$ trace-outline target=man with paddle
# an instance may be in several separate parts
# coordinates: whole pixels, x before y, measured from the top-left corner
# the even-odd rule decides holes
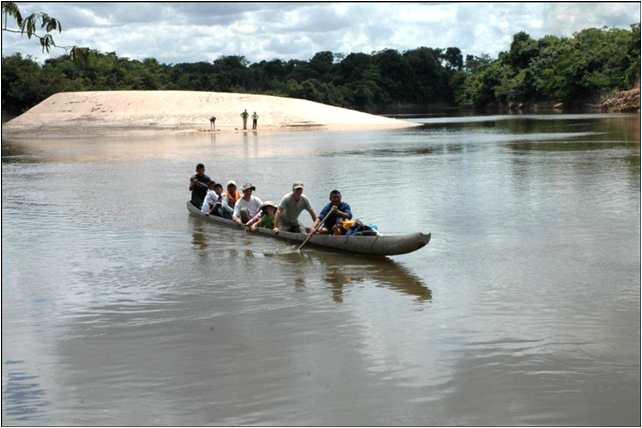
[[[346,203],[342,201],[342,196],[339,190],[334,189],[330,193],[329,198],[330,202],[321,210],[319,217],[323,218],[326,220],[315,223],[315,228],[321,223],[321,227],[318,232],[324,234],[334,233],[336,228],[341,221],[345,219],[347,220],[352,219],[352,214],[350,206]]]

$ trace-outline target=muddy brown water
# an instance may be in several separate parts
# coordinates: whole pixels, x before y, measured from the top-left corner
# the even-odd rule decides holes
[[[419,129],[341,132],[315,131],[122,138],[2,139],[2,423],[17,425],[640,425],[640,119],[635,115],[532,115],[413,119],[426,125]],[[200,160],[214,180],[252,181],[260,198],[278,200],[299,179],[318,212],[332,188],[339,188],[357,216],[378,226],[385,233],[432,232],[432,243],[415,253],[381,260],[307,248],[299,255],[286,243],[209,224],[186,214],[188,178]]]

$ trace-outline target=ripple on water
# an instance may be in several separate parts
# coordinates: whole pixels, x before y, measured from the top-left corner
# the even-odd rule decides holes
[[[3,402],[2,409],[5,423],[12,421],[21,423],[42,421],[46,420],[49,403],[46,397],[46,392],[42,387],[39,381],[39,377],[28,372],[24,366],[24,361],[5,360],[3,363]]]
[[[639,423],[639,221],[639,135],[628,137],[600,120],[527,120],[509,117],[488,123],[430,124],[424,128],[403,131],[237,135],[171,137],[164,141],[61,141],[53,146],[37,141],[13,148],[9,156],[28,154],[48,157],[43,164],[3,162],[3,317],[3,344],[28,351],[19,358],[32,362],[34,353],[57,377],[45,388],[49,375],[6,362],[3,368],[4,415],[43,418],[35,422],[152,425],[256,424],[261,425],[570,425]],[[422,251],[385,261],[307,249],[293,254],[293,245],[212,225],[186,215],[187,179],[197,161],[204,161],[213,179],[252,180],[262,198],[278,201],[294,180],[301,180],[316,211],[326,203],[329,189],[339,188],[359,218],[378,224],[385,233],[431,231],[434,241]]]

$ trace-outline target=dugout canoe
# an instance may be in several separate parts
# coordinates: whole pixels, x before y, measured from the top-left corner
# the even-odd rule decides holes
[[[356,254],[379,256],[389,256],[409,253],[417,250],[425,246],[430,242],[431,234],[414,233],[402,235],[355,236],[314,235],[307,244]],[[188,201],[186,205],[189,212],[193,215],[213,223],[242,230],[242,227],[230,220],[215,216],[206,215]],[[257,228],[256,234],[263,235],[295,243],[301,243],[306,239],[306,234],[281,231],[276,235],[271,229]]]

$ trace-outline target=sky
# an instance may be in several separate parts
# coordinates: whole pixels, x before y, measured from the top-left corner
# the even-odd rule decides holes
[[[627,27],[640,21],[640,3],[408,3],[221,3],[116,3],[104,2],[82,3],[19,3],[23,16],[33,12],[44,12],[60,20],[64,31],[53,35],[57,44],[82,46],[134,59],[154,58],[163,63],[211,61],[223,55],[243,55],[251,62],[274,59],[310,59],[316,52],[325,51],[347,54],[353,52],[369,53],[387,48],[403,51],[423,46],[435,48],[459,47],[464,54],[478,55],[485,53],[494,57],[499,52],[509,48],[513,34],[524,30],[536,39],[545,35],[569,36],[585,27]],[[38,41],[3,31],[2,54],[7,56],[17,51],[41,61],[65,53],[60,49],[52,49],[49,54],[41,52]]]

